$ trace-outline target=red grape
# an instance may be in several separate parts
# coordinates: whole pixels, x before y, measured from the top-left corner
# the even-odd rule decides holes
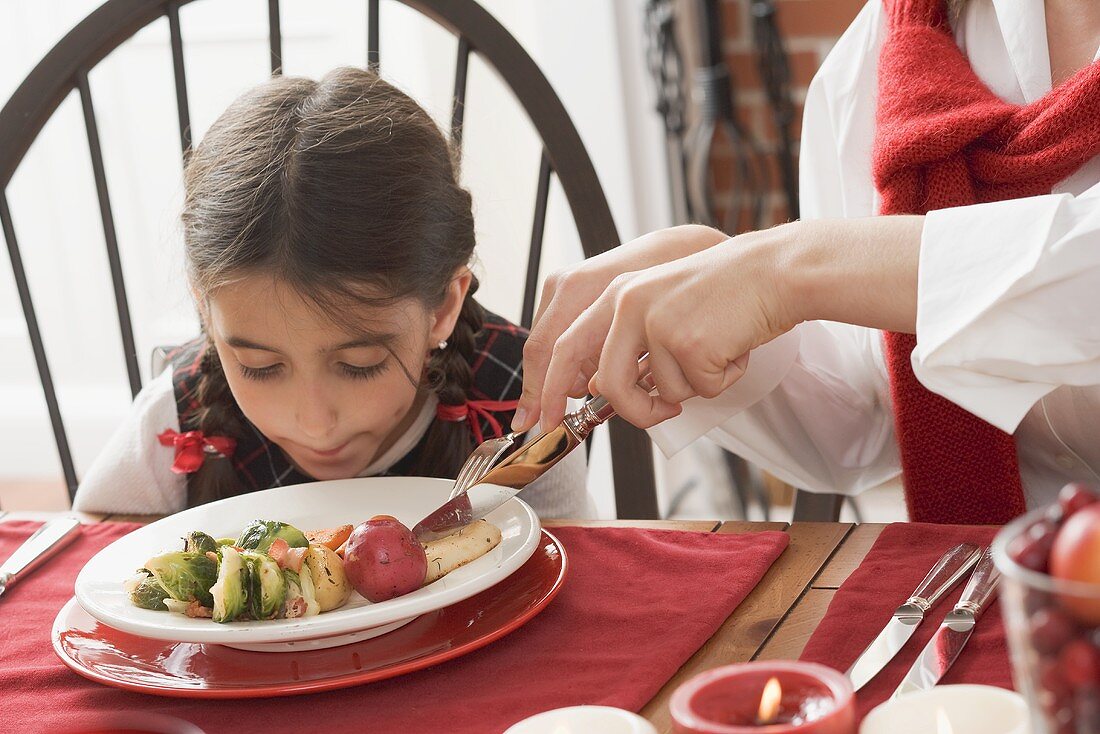
[[[1073,622],[1062,612],[1056,609],[1049,608],[1040,610],[1031,617],[1030,623],[1032,644],[1041,653],[1050,653],[1056,651],[1064,645],[1073,637],[1076,630]]]
[[[1063,649],[1060,656],[1060,662],[1065,680],[1076,689],[1100,684],[1100,652],[1085,639],[1075,639],[1067,644]]]
[[[1059,493],[1058,502],[1062,512],[1062,520],[1067,519],[1080,510],[1100,500],[1094,489],[1089,485],[1082,482],[1074,482],[1066,485]]]

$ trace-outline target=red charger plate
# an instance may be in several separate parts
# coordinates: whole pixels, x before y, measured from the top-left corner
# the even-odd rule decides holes
[[[396,630],[376,638],[335,648],[296,652],[250,652],[212,644],[163,641],[140,637],[113,629],[90,616],[72,599],[62,608],[54,622],[52,640],[55,652],[68,667],[90,680],[131,691],[172,697],[195,698],[246,698],[308,693],[342,688],[390,678],[453,659],[487,645],[523,625],[547,606],[561,588],[567,568],[566,553],[557,539],[543,529],[541,541],[531,558],[512,575],[494,586],[462,602],[423,615]]]

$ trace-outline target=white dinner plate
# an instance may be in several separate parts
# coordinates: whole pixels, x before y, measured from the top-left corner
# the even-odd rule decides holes
[[[217,537],[236,537],[247,523],[255,519],[283,521],[305,531],[347,524],[355,525],[377,514],[392,515],[410,527],[446,500],[452,480],[411,477],[387,477],[326,481],[255,492],[196,507],[162,519],[122,537],[95,555],[80,572],[75,583],[75,597],[91,616],[116,629],[145,637],[185,642],[213,643],[262,651],[297,650],[326,647],[353,642],[392,630],[420,615],[454,604],[495,585],[523,565],[537,549],[541,523],[528,505],[514,497],[485,518],[501,529],[502,542],[489,553],[412,593],[384,602],[372,603],[353,592],[350,600],[341,608],[312,617],[218,624],[210,620],[138,608],[132,604],[122,585],[149,558],[166,550],[182,549],[182,537],[196,529]]]

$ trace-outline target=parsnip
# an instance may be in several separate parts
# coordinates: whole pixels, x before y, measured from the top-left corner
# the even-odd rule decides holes
[[[454,534],[425,544],[425,550],[427,558],[427,571],[424,584],[432,583],[454,570],[480,557],[497,546],[501,540],[501,532],[496,526],[484,520],[478,520]]]

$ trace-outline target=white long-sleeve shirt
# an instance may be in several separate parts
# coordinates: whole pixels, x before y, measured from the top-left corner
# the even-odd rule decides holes
[[[1028,506],[1048,503],[1067,480],[1100,480],[1100,159],[1092,160],[1045,196],[936,211],[927,214],[921,242],[918,279],[917,344],[911,360],[916,377],[928,388],[1015,436]],[[751,355],[747,376],[715,401],[689,400],[682,415],[650,430],[653,438],[669,454],[703,434],[791,483],[813,491],[855,494],[895,479],[901,473],[881,337],[877,330],[830,322],[809,322]],[[879,52],[887,32],[881,0],[871,0],[833,49],[808,89],[800,153],[801,206],[804,219],[865,217],[877,214],[880,202],[871,175]],[[978,76],[1003,100],[1016,104],[1032,103],[1051,90],[1051,82],[1043,0],[970,0],[956,27],[956,38]]]

